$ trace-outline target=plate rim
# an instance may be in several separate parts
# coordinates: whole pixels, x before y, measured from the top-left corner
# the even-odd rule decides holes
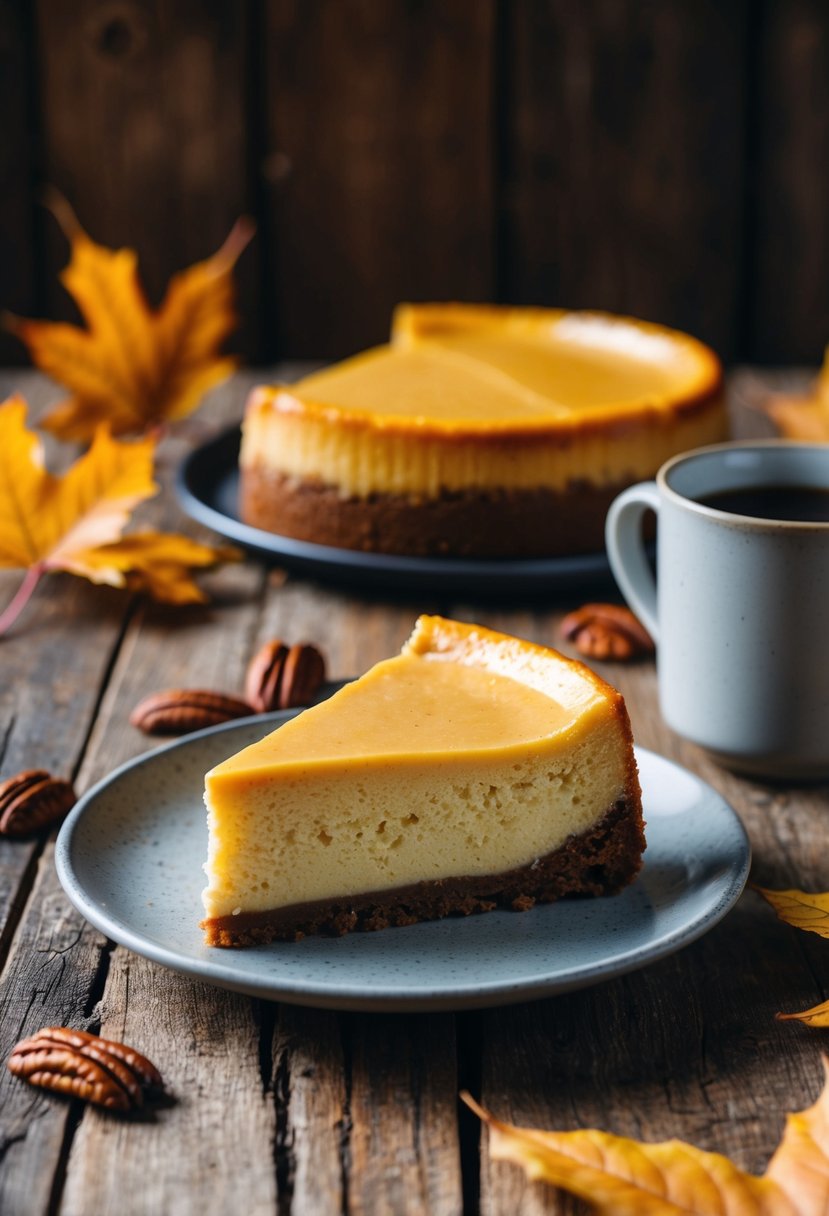
[[[540,591],[578,579],[613,579],[606,551],[558,557],[513,559],[436,558],[362,552],[300,540],[254,527],[219,509],[197,492],[194,484],[206,475],[200,466],[212,459],[223,467],[229,462],[218,458],[235,443],[237,451],[241,436],[241,424],[228,426],[190,450],[176,468],[173,487],[181,506],[192,519],[256,553],[287,562],[333,570],[338,567],[373,578],[403,576],[415,579],[443,578],[451,582],[465,577],[507,584],[518,577],[537,584]],[[232,471],[226,468],[220,475],[225,476]]]
[[[435,991],[434,985],[399,985],[384,989],[344,989],[341,983],[258,980],[250,976],[237,977],[235,964],[223,960],[244,957],[238,951],[218,950],[216,962],[184,956],[172,948],[157,944],[99,907],[87,893],[77,875],[71,857],[73,837],[83,817],[107,789],[133,770],[155,762],[157,758],[196,742],[253,725],[278,725],[303,711],[288,710],[242,718],[194,732],[126,760],[85,792],[62,824],[55,845],[54,861],[61,887],[77,911],[105,936],[140,956],[199,981],[257,998],[304,1006],[347,1011],[390,1012],[421,1012],[495,1007],[557,995],[595,985],[649,966],[688,946],[715,927],[737,902],[746,884],[751,864],[751,843],[740,816],[720,792],[688,768],[652,750],[635,745],[636,760],[676,768],[714,798],[731,820],[741,846],[714,904],[692,922],[668,932],[650,945],[635,947],[623,956],[572,968],[563,979],[544,975],[530,980],[499,980],[482,984],[462,983]]]

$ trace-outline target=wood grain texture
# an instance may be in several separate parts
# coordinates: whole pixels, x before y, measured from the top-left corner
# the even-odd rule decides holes
[[[78,1111],[74,1104],[18,1082],[4,1067],[14,1043],[46,1026],[57,1025],[95,1029],[91,1017],[99,992],[99,978],[106,955],[106,940],[75,911],[59,884],[53,865],[53,848],[49,844],[38,861],[37,874],[0,979],[0,1057],[4,1063],[0,1071],[0,1211],[9,1216],[40,1216],[50,1210],[53,1191],[60,1190],[65,1162],[64,1147],[72,1135]]]
[[[818,363],[829,337],[829,247],[825,219],[829,205],[829,184],[824,173],[816,170],[829,157],[829,24],[826,6],[818,0],[768,0],[763,6],[764,19],[758,31],[756,145],[751,188],[756,207],[752,339],[745,356],[766,363],[781,361]]]
[[[418,1216],[423,1212],[444,1216],[460,1216],[463,1207],[457,1122],[456,1048],[453,1016],[424,1014],[412,1017],[394,1015],[348,1018],[351,1064],[349,1166],[349,1211],[361,1216],[380,1212],[392,1216]]]
[[[73,779],[77,771],[97,709],[97,700],[112,657],[119,646],[125,615],[130,606],[129,597],[66,575],[46,575],[16,625],[0,641],[0,781],[28,768],[44,768],[60,778]],[[42,851],[42,838],[13,842],[0,837],[0,961],[1,965]],[[31,421],[60,395],[55,386],[36,373],[20,370],[0,374],[0,401],[15,390],[28,399]],[[22,579],[21,571],[1,570],[0,575],[0,608],[12,599]],[[46,442],[47,461],[53,472],[64,470],[74,454],[63,445]]]
[[[347,1211],[348,1165],[347,1152],[351,1123],[348,1100],[348,1084],[340,1021],[336,1013],[286,1006],[280,1007],[272,1043],[271,1087],[279,1107],[276,1161],[280,1213],[297,1212],[341,1213]]]
[[[254,1003],[161,971],[119,948],[114,952],[103,995],[102,1034],[153,1047],[148,1053],[169,1081],[176,1101],[137,1133],[85,1111],[75,1139],[65,1195],[66,1209],[75,1216],[113,1206],[122,1190],[134,1196],[131,1210],[149,1215],[164,1209],[187,1211],[194,1189],[203,1195],[199,1208],[216,1216],[235,1207],[239,1176],[245,1179],[246,1207],[257,1216],[273,1211],[276,1199],[275,1153],[276,1115],[260,1071],[260,1037]],[[138,733],[128,722],[130,708],[146,693],[165,686],[240,689],[263,579],[260,570],[251,564],[225,567],[211,578],[212,605],[181,611],[161,605],[140,606],[131,620],[113,668],[80,776],[83,788],[104,775],[117,763],[158,744]],[[150,507],[151,523],[169,526],[177,513],[170,494]],[[172,464],[171,441],[161,478],[167,482]],[[231,1142],[234,1171],[221,1168]],[[151,1183],[143,1182],[150,1160]],[[223,395],[225,408],[233,408],[230,397]]]
[[[97,241],[111,246],[130,245],[138,250],[142,278],[151,301],[158,304],[170,275],[218,248],[237,217],[250,209],[245,131],[247,4],[205,4],[190,0],[83,0],[68,6],[57,0],[38,0],[36,12],[42,134],[39,164],[42,184],[58,188],[72,203],[82,224]],[[49,221],[45,308],[51,317],[71,316],[71,307],[55,276],[67,259],[65,242]],[[257,346],[256,322],[258,298],[257,259],[248,251],[237,270],[247,324],[239,346],[250,354]]]
[[[243,326],[233,346],[247,354],[340,357],[385,339],[393,305],[404,298],[485,299],[618,310],[681,326],[709,341],[726,359],[817,360],[829,336],[828,248],[823,225],[828,190],[822,168],[829,136],[829,12],[819,0],[699,0],[591,0],[576,7],[565,0],[457,0],[450,6],[434,0],[244,0],[237,4],[163,0],[3,1],[0,5],[0,90],[6,135],[0,147],[0,306],[66,318],[74,313],[55,276],[66,260],[66,244],[39,205],[46,186],[62,189],[97,240],[137,247],[150,299],[157,301],[170,274],[216,248],[240,212],[255,214],[261,236],[237,269]],[[23,360],[23,348],[0,333],[0,357]]]
[[[526,0],[505,6],[501,48],[500,166],[501,196],[499,295],[513,302],[616,310],[689,329],[730,359],[736,351],[741,262],[743,95],[747,9],[745,4],[651,2],[594,0],[575,6],[564,0]]]
[[[199,623],[210,620],[213,609],[140,608],[131,619],[133,604],[124,594],[63,576],[46,579],[13,631],[0,644],[6,721],[4,763],[10,773],[36,764],[76,773],[79,793],[121,761],[151,744],[128,725],[123,702],[134,694],[120,674],[133,668],[133,638],[144,625],[166,639],[167,652],[183,672],[188,657],[207,675],[198,647],[205,642]],[[70,906],[54,874],[52,846],[2,843],[0,879],[6,905],[4,942],[9,951],[0,980],[0,1050],[5,1061],[14,1042],[45,1025],[100,1026],[98,1003],[111,976],[129,975],[129,964],[118,959],[112,968],[106,942]],[[48,1211],[63,1192],[68,1148],[81,1121],[87,1119],[79,1145],[88,1143],[90,1120],[108,1146],[115,1125],[95,1113],[15,1083],[3,1067],[0,1076],[3,1115],[0,1136],[0,1211],[15,1216]],[[132,1140],[136,1153],[125,1164],[137,1172],[129,1199],[123,1197],[120,1171],[124,1163],[105,1149],[111,1170],[103,1176],[94,1149],[88,1160],[80,1147],[73,1163],[82,1179],[95,1178],[96,1196],[91,1207],[79,1199],[79,1212],[111,1210],[135,1202],[147,1191],[139,1144]],[[129,1024],[130,1041],[153,1058],[157,1036],[157,993],[171,991],[172,977],[155,969],[145,992],[139,983],[145,972],[135,969],[132,984],[133,1005],[115,993],[115,1008]],[[187,443],[181,433],[167,441],[158,470],[168,492],[141,509],[144,523],[170,527],[183,523],[169,489],[170,476]],[[231,566],[215,576],[217,598],[223,594],[244,614],[262,581],[258,569]],[[15,378],[37,407],[55,398],[55,387],[27,373]],[[209,403],[204,414],[225,420],[239,408],[234,392],[226,389]],[[210,647],[218,675],[226,671],[227,649]],[[147,645],[154,680],[165,668],[151,642]],[[176,1156],[169,1155],[165,1186],[180,1170]],[[191,1042],[192,1034],[179,1018],[175,1030],[183,1043]],[[208,1041],[221,1045],[230,1035],[215,1028]],[[228,1002],[212,991],[202,1005],[212,1000],[224,1011]],[[226,1075],[233,1080],[242,1065],[226,1061]],[[179,655],[183,626],[192,645]],[[195,1173],[204,1162],[195,1152],[188,1160]],[[259,1092],[258,1035],[253,1064]],[[172,1074],[186,1077],[186,1070],[178,1063]],[[251,1095],[236,1094],[249,1108]],[[112,1188],[105,1200],[100,1198],[106,1185]],[[214,1162],[221,1146],[213,1142]]]
[[[35,90],[32,69],[28,14],[26,0],[1,0],[0,5],[0,112],[3,116],[3,136],[0,140],[0,307],[21,313],[31,312],[36,307],[36,261],[34,243],[34,155],[36,146],[32,100]],[[0,330],[0,364],[24,361],[24,350],[9,334]]]
[[[385,339],[392,307],[403,298],[486,299],[620,310],[678,325],[709,341],[727,359],[817,361],[829,335],[826,150],[829,139],[829,11],[820,0],[645,0],[514,0],[454,0],[261,0],[232,3],[162,0],[3,0],[0,4],[0,95],[5,128],[0,150],[0,307],[68,319],[74,312],[55,276],[66,261],[66,245],[40,204],[46,186],[62,189],[93,236],[107,244],[136,246],[149,295],[156,302],[172,272],[215,250],[239,213],[254,213],[261,235],[237,270],[244,325],[233,346],[262,360],[282,355],[340,357]],[[0,358],[23,361],[24,348],[0,332]]]
[[[494,4],[489,0],[456,0],[451,6],[432,0],[351,0],[345,5],[315,0],[267,0],[265,37],[266,133],[262,164],[268,214],[268,267],[281,355],[339,357],[387,339],[392,307],[402,299],[487,299],[493,295],[491,70]]]
[[[220,1216],[242,1209],[253,1216],[270,1216],[276,1210],[276,1175],[274,1167],[276,1112],[260,1071],[260,1008],[258,1002],[176,976],[127,951],[116,948],[108,973],[100,1011],[101,1035],[133,1045],[152,1059],[169,1085],[168,1101],[155,1105],[142,1120],[115,1120],[94,1110],[85,1110],[75,1137],[60,1211],[68,1216],[88,1216],[93,1212],[127,1211],[136,1216],[194,1212]]]

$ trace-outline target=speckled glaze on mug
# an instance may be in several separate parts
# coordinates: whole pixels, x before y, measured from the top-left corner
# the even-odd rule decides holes
[[[829,488],[829,445],[807,445],[771,440],[709,447],[677,456],[663,466],[654,482],[641,483],[620,494],[607,515],[606,540],[611,568],[628,602],[656,638],[660,708],[670,728],[707,749],[728,766],[754,775],[785,779],[814,779],[829,776],[829,523],[768,520],[730,513],[704,505],[696,500],[722,491],[772,485]],[[642,544],[641,519],[648,509],[658,514],[656,582]]]

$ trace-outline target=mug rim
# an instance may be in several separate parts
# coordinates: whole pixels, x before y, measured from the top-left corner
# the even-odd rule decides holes
[[[824,453],[827,459],[827,470],[829,474],[829,443],[818,443],[778,438],[766,438],[753,440],[737,440],[704,446],[676,454],[664,463],[657,472],[655,479],[660,492],[666,499],[694,513],[710,519],[745,527],[807,531],[829,531],[829,521],[783,520],[731,512],[704,504],[683,494],[670,485],[668,477],[679,465],[711,455],[736,451],[781,450]],[[829,492],[829,476],[826,488]]]

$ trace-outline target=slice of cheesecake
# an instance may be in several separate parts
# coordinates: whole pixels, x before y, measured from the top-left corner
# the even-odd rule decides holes
[[[204,930],[209,945],[238,946],[319,933],[342,934],[503,907],[521,910],[571,894],[609,895],[632,881],[640,867],[644,841],[640,793],[628,716],[621,696],[585,666],[548,649],[478,627],[434,617],[421,617],[400,656],[378,663],[366,675],[211,770],[206,777],[209,835]]]

